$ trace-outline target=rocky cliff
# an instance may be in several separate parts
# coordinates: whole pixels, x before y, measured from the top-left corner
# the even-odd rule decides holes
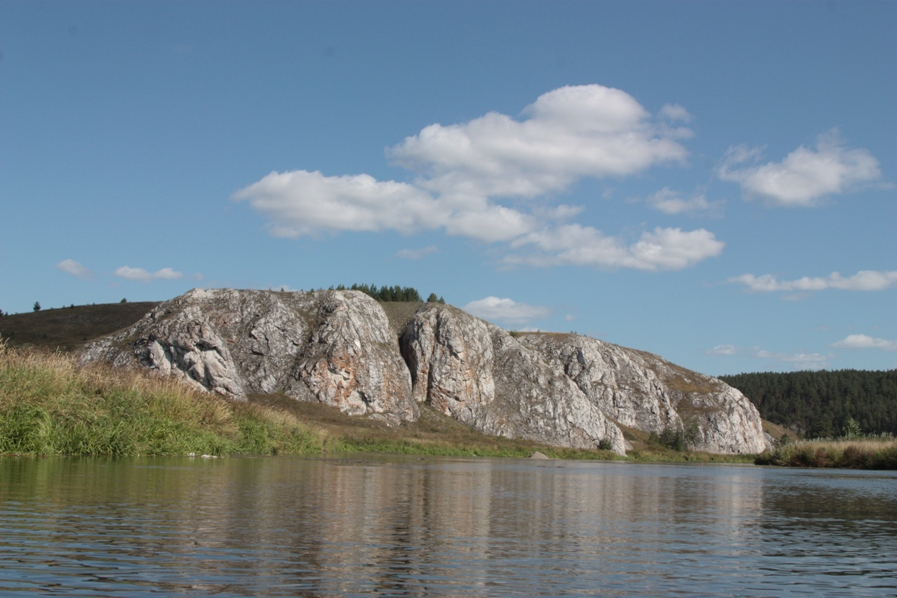
[[[717,379],[694,372],[670,363],[658,356],[574,334],[539,333],[520,335],[521,343],[564,372],[600,410],[621,425],[643,431],[661,433],[666,429],[682,430],[691,435],[696,449],[716,453],[758,453],[768,448],[758,411],[740,392]]]
[[[622,433],[559,368],[546,362],[503,330],[452,307],[428,305],[413,316],[401,338],[402,351],[411,372],[414,398],[418,401],[429,401],[434,408],[488,434],[535,440],[547,444],[580,448],[595,448],[603,440],[616,452],[625,454],[625,442]]]
[[[249,394],[283,393],[298,400],[323,402],[352,415],[370,415],[395,423],[417,419],[419,402],[429,402],[434,408],[485,433],[577,448],[608,447],[621,454],[628,448],[620,426],[658,434],[665,429],[691,430],[701,450],[724,453],[751,453],[766,448],[758,412],[739,392],[717,380],[680,368],[656,356],[576,335],[530,333],[516,336],[448,305],[423,304],[388,310],[368,296],[356,291],[281,292],[221,290],[196,290],[159,305],[130,329],[88,345],[82,353],[83,362],[100,361],[119,367],[144,367],[183,379],[198,388],[241,401]]]
[[[281,392],[296,399],[325,403],[352,415],[381,414],[394,419],[415,420],[418,408],[412,397],[410,375],[400,354],[397,339],[390,331],[388,319],[376,301],[357,291],[286,293],[262,291],[210,290],[195,289],[180,297],[160,304],[130,329],[87,346],[82,361],[107,361],[116,366],[138,365],[181,378],[196,387],[236,399],[245,399],[247,394]]]

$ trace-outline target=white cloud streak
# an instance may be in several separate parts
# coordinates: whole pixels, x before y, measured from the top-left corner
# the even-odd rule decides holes
[[[787,155],[782,162],[773,162],[752,166],[740,166],[760,160],[761,151],[741,146],[730,148],[718,173],[719,179],[739,183],[746,199],[759,198],[773,206],[796,207],[810,207],[818,205],[823,198],[830,195],[846,193],[881,179],[880,163],[867,149],[847,149],[835,130],[818,137],[815,150],[802,146]]]
[[[115,270],[114,275],[127,280],[149,283],[155,280],[173,280],[183,278],[183,273],[176,271],[171,268],[163,268],[155,272],[150,272],[142,268],[135,268],[127,266],[122,266]]]
[[[756,348],[753,353],[755,357],[772,361],[778,363],[783,363],[791,365],[795,369],[814,370],[823,369],[827,366],[829,361],[835,357],[831,354],[824,355],[817,353],[775,353]]]
[[[661,117],[671,121],[675,121],[690,122],[692,119],[692,115],[682,106],[678,104],[667,104],[662,107],[659,113]]]
[[[397,252],[396,256],[403,259],[418,260],[425,256],[440,251],[436,245],[431,245],[426,247],[418,249],[403,249]]]
[[[465,311],[483,319],[513,325],[522,325],[530,322],[548,317],[551,313],[551,308],[536,306],[516,302],[509,298],[501,298],[492,296],[468,303],[463,307]]]
[[[737,283],[745,285],[750,292],[803,292],[820,291],[830,289],[864,292],[879,291],[889,288],[897,284],[897,271],[859,271],[854,276],[844,277],[838,272],[834,272],[826,277],[805,277],[795,280],[779,280],[775,275],[769,274],[758,276],[746,274],[728,279],[729,283]]]
[[[648,197],[647,200],[648,205],[657,210],[670,215],[684,213],[712,211],[718,209],[720,202],[709,202],[703,194],[698,194],[688,198],[683,198],[682,194],[665,187],[664,188]]]
[[[677,228],[658,228],[642,233],[638,241],[627,246],[621,238],[607,236],[595,228],[572,224],[528,234],[513,242],[511,247],[526,249],[532,247],[533,251],[508,255],[504,261],[510,265],[522,264],[543,267],[565,265],[587,266],[606,269],[630,268],[649,271],[677,270],[689,267],[703,260],[720,254],[724,246],[713,234],[703,229],[685,232]]]
[[[77,278],[83,280],[94,280],[95,276],[94,273],[77,261],[71,259],[67,259],[56,264],[56,268]]]
[[[864,334],[854,334],[832,344],[833,347],[851,349],[878,349],[886,351],[897,351],[897,341],[893,341],[879,338],[874,338]]]
[[[708,350],[708,355],[721,356],[732,356],[740,352],[739,348],[733,345],[729,344],[724,344],[722,345],[718,345],[709,351]]]

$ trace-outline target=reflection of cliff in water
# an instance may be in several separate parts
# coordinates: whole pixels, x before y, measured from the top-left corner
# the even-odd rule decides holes
[[[683,587],[700,594],[776,593],[785,583],[832,590],[892,587],[897,565],[887,561],[897,550],[895,476],[718,466],[646,465],[592,462],[365,457],[361,458],[129,459],[0,459],[0,555],[16,569],[0,566],[0,588],[33,587],[8,585],[10,571],[24,584],[42,582],[71,590],[103,580],[110,592],[128,593],[151,584],[172,594],[199,590],[236,595],[308,595],[345,593],[428,594],[527,594],[537,586],[553,596],[616,588],[612,593],[655,595]]]
[[[741,527],[754,524],[760,510],[758,488],[729,471],[721,492],[719,476],[677,478],[673,468],[666,467],[671,475],[657,475],[657,468],[603,465],[601,475],[592,467],[560,462],[533,463],[447,460],[425,463],[412,458],[399,463],[344,460],[233,460],[211,464],[212,468],[237,468],[229,475],[212,475],[184,495],[177,513],[181,527],[208,549],[245,545],[263,553],[254,574],[283,576],[286,584],[307,582],[309,574],[320,578],[322,591],[347,592],[365,578],[382,591],[395,590],[409,578],[463,579],[464,583],[484,587],[507,572],[508,565],[545,567],[549,556],[561,574],[575,574],[575,563],[583,559],[639,561],[644,569],[660,565],[646,545],[660,544],[698,552],[742,533]]]

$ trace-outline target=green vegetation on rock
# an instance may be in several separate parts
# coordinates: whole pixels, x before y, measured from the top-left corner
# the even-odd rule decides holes
[[[355,290],[360,291],[381,302],[406,302],[419,303],[424,301],[418,290],[412,287],[390,286],[383,286],[378,288],[377,285],[359,284],[355,283],[348,287],[340,285],[330,290]],[[426,301],[429,303],[437,303],[444,304],[445,300],[441,297],[437,297],[435,293],[431,293]]]

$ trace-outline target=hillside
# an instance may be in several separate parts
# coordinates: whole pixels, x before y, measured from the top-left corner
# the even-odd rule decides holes
[[[86,305],[43,310],[36,312],[0,316],[0,336],[11,346],[29,346],[69,352],[77,350],[87,342],[91,340],[131,326],[159,303],[157,302],[135,302],[92,305]]]
[[[841,435],[850,418],[855,419],[864,434],[897,433],[897,370],[881,371],[841,370],[837,371],[809,371],[786,373],[749,373],[720,377],[721,380],[741,391],[758,409],[763,418],[807,437],[831,437]]]

